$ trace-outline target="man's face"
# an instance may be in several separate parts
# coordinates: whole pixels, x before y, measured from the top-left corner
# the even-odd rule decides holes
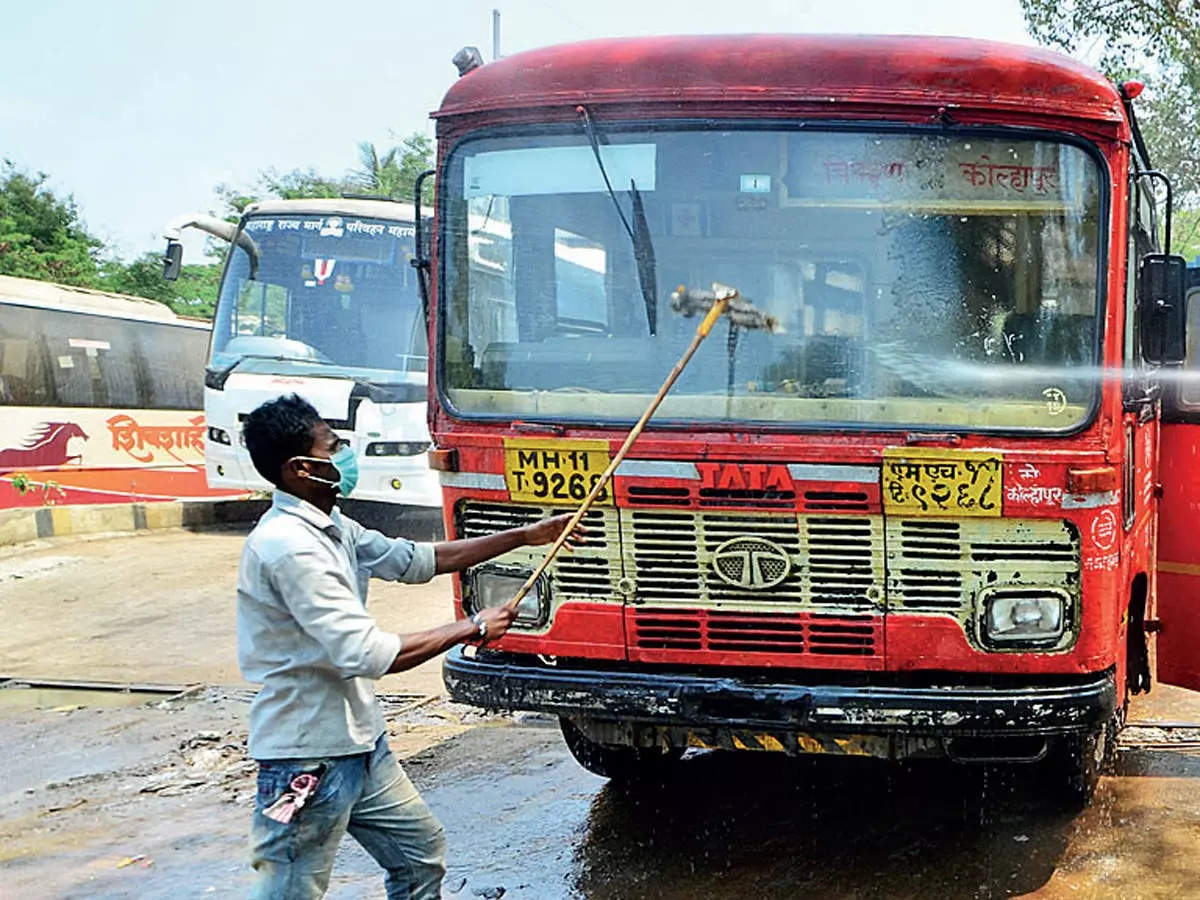
[[[335,467],[330,463],[312,462],[313,459],[327,460],[346,442],[339,438],[324,421],[318,421],[312,429],[313,442],[306,456],[312,459],[296,459],[292,463],[298,483],[294,483],[293,488],[300,488],[305,491],[314,490],[320,493],[334,492],[337,488],[307,477],[302,473],[307,473],[322,479],[336,483],[340,477]]]

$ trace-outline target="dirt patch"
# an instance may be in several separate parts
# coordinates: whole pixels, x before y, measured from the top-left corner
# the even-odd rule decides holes
[[[0,556],[5,627],[0,633],[0,676],[17,677],[159,682],[173,684],[237,684],[242,681],[236,658],[236,578],[245,532],[237,530],[187,531],[178,529],[85,541],[57,542]],[[425,586],[372,581],[368,605],[383,627],[403,634],[445,624],[453,618],[450,578],[441,576]],[[443,693],[440,660],[433,660],[401,675],[389,676],[379,684],[382,690],[427,696]]]

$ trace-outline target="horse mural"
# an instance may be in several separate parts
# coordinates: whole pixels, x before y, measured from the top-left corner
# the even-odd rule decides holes
[[[39,425],[29,437],[18,447],[0,449],[0,474],[21,470],[33,470],[59,467],[71,462],[82,462],[82,456],[70,454],[68,443],[73,437],[87,440],[88,436],[79,424],[72,422],[47,422]]]

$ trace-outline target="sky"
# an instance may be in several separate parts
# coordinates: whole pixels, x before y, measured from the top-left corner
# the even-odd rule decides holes
[[[839,0],[819,3],[806,0],[488,0],[387,0],[254,0],[165,3],[154,0],[0,0],[5,22],[0,38],[5,83],[0,95],[0,155],[26,170],[46,172],[56,193],[73,195],[89,229],[126,258],[163,247],[162,227],[178,213],[218,210],[215,185],[249,186],[263,169],[313,168],[337,176],[356,166],[359,140],[387,146],[415,130],[434,135],[429,115],[457,75],[450,58],[464,45],[473,44],[491,59],[493,7],[501,9],[501,52],[506,55],[535,47],[601,37],[679,33],[850,32],[958,35],[1030,44],[1018,0],[996,0],[984,7],[955,0]],[[186,262],[201,262],[201,237],[187,241]]]

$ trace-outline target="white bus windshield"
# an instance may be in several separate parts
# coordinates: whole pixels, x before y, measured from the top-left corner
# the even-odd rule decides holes
[[[727,334],[725,325],[700,351],[658,413],[661,420],[770,424],[1070,430],[1085,423],[1097,397],[1098,277],[1103,217],[1102,175],[1092,155],[1076,144],[1001,132],[963,137],[921,132],[662,127],[606,130],[595,154],[583,132],[479,138],[459,144],[446,166],[441,311],[445,351],[439,376],[444,396],[459,415],[583,420],[636,420],[690,339],[697,324],[671,313],[667,299],[674,286],[730,285],[782,323],[785,332]],[[635,224],[640,203],[658,289],[651,289],[621,216]],[[594,155],[602,156],[615,196],[607,191]]]
[[[225,369],[247,358],[271,360],[271,370],[285,374],[321,366],[323,375],[340,371],[350,377],[408,381],[427,369],[427,343],[415,271],[411,266],[414,250],[414,227],[411,222],[359,217],[266,214],[249,218],[244,227],[257,249],[255,260],[243,246],[235,246],[222,285],[214,327],[211,366]]]

